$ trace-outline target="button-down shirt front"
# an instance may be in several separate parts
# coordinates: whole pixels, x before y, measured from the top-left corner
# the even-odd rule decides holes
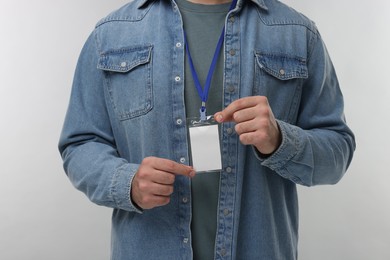
[[[134,206],[130,197],[132,180],[143,158],[150,156],[167,158],[186,165],[189,161],[184,96],[184,42],[181,16],[175,2],[167,0],[146,1],[135,0],[100,21],[84,46],[77,66],[68,110],[59,146],[64,162],[65,171],[75,187],[85,193],[93,203],[113,208],[112,229],[112,260],[137,259],[191,259],[191,180],[183,176],[177,176],[169,205],[143,211]],[[332,64],[315,25],[302,15],[274,0],[239,0],[237,7],[228,14],[225,25],[223,106],[227,106],[239,98],[256,95],[267,96],[282,133],[282,143],[272,156],[263,159],[253,147],[241,144],[234,130],[234,123],[224,123],[221,128],[222,167],[220,185],[215,253],[215,259],[297,259],[298,205],[296,184],[308,186],[335,183],[340,180],[350,163],[355,145],[353,135],[344,120],[342,96]]]

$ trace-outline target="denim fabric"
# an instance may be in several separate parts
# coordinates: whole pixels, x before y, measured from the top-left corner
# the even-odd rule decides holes
[[[130,196],[131,182],[143,158],[150,156],[166,158],[185,164],[189,162],[184,97],[184,51],[182,20],[176,4],[168,0],[135,0],[100,21],[88,39],[81,53],[75,75],[69,106],[59,144],[66,173],[75,187],[85,193],[93,203],[113,208],[112,227],[112,260],[139,259],[191,259],[191,181],[182,175],[176,178],[171,203],[165,206],[143,211],[133,205]],[[234,123],[224,123],[221,128],[223,170],[221,174],[215,252],[215,259],[261,259],[270,260],[297,259],[298,221],[298,205],[296,184],[308,186],[323,184],[333,184],[339,181],[351,161],[355,145],[353,134],[346,125],[343,113],[343,99],[332,63],[315,25],[308,19],[277,1],[271,0],[239,0],[237,7],[227,15],[224,49],[224,84],[223,103],[225,107],[238,98],[254,95],[267,96],[282,133],[282,143],[278,150],[269,158],[262,158],[253,147],[242,145],[234,131]]]

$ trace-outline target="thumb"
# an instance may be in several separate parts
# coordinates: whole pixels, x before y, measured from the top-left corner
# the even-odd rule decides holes
[[[233,117],[232,114],[233,112],[226,108],[226,109],[223,110],[214,114],[214,119],[219,123],[228,122],[233,121]]]

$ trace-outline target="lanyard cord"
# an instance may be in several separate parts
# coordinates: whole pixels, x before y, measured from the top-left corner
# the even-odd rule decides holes
[[[184,39],[186,48],[186,52],[188,57],[190,67],[194,82],[195,85],[202,102],[201,109],[200,107],[201,121],[206,120],[206,104],[208,97],[211,84],[212,77],[214,73],[217,62],[224,40],[225,26],[223,28],[217,44],[209,70],[203,90],[201,85],[195,68],[192,60],[188,44],[187,37],[184,30]],[[229,9],[229,12],[236,6],[237,0],[233,0],[231,5]]]

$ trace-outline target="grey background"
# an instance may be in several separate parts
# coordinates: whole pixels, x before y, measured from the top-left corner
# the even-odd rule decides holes
[[[56,147],[69,96],[71,83],[77,58],[84,42],[98,20],[109,12],[125,3],[125,0],[104,1],[98,0],[67,1],[63,0],[8,1],[0,0],[0,142],[0,259],[109,259],[111,210],[94,205],[82,194],[73,188],[63,172],[60,158]],[[356,133],[358,146],[353,163],[345,177],[337,185],[308,188],[300,187],[300,237],[299,251],[301,260],[372,260],[390,260],[390,192],[388,188],[390,177],[388,165],[390,94],[389,77],[390,15],[390,2],[386,0],[358,1],[284,0],[289,4],[304,13],[316,22],[328,47],[337,70],[345,97],[348,122]]]

